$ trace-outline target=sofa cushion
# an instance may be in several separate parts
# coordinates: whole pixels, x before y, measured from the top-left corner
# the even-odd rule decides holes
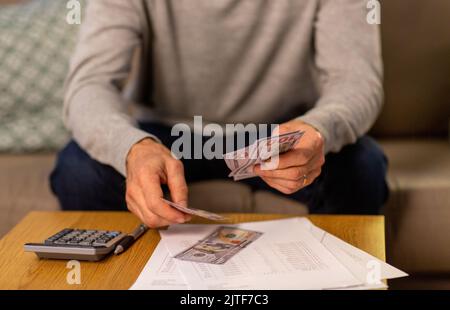
[[[382,10],[381,21],[383,56],[385,67],[385,106],[374,132],[385,137],[417,135],[416,136],[444,135],[448,134],[448,123],[450,112],[450,1],[442,0],[381,0],[381,6]]]
[[[405,141],[383,141],[382,145],[390,161],[389,181],[391,190],[391,197],[386,209],[388,248],[388,257],[391,263],[410,272],[450,272],[450,248],[449,244],[450,226],[450,144],[445,140],[427,140]]]
[[[389,175],[392,182],[396,183],[391,185],[401,189],[412,189],[431,188],[442,187],[446,188],[450,187],[450,144],[448,140],[432,139],[404,140],[383,140],[381,144],[389,160]]]
[[[280,214],[291,214],[301,216],[308,215],[308,208],[304,205],[294,200],[278,195],[272,193],[267,191],[256,191],[253,195],[253,212],[257,213]]]
[[[247,185],[226,180],[215,180],[195,183],[189,185],[189,206],[196,208],[208,210],[214,212],[262,213],[283,214],[289,214],[304,215],[308,214],[308,210],[306,206],[288,198],[265,191],[259,191],[253,192]]]
[[[69,25],[66,21],[65,17],[67,13],[66,2],[50,0],[37,0],[16,5],[0,5],[0,148],[0,152],[14,152],[30,151],[55,150],[61,147],[68,138],[61,119],[63,95],[63,85],[68,67],[68,61],[74,45],[78,29],[78,25]]]
[[[58,210],[58,203],[51,193],[48,184],[48,176],[54,164],[54,155],[22,155],[18,156],[6,155],[0,155],[0,237],[11,229],[17,222],[29,212],[35,210]]]
[[[194,208],[203,209],[213,212],[244,213],[252,213],[252,194],[250,188],[242,184],[228,181],[216,180],[214,181],[197,182],[189,185],[189,206]]]

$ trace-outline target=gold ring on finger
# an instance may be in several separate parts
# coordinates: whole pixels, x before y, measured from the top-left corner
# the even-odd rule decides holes
[[[303,176],[303,186],[305,186],[307,184],[308,180],[308,176],[306,174],[304,175]]]

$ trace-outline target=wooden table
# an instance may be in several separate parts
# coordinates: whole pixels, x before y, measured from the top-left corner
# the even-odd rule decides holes
[[[151,255],[160,239],[158,230],[151,230],[138,240],[130,249],[120,256],[112,256],[100,262],[81,262],[81,285],[69,285],[66,280],[67,275],[70,270],[66,267],[66,261],[48,260],[39,260],[34,253],[28,253],[23,251],[23,244],[27,242],[41,242],[46,238],[64,228],[69,228],[119,230],[126,232],[133,230],[139,223],[138,219],[130,213],[122,212],[32,212],[27,215],[17,226],[0,241],[0,289],[127,289],[132,285]],[[384,216],[308,216],[314,224],[380,259],[385,260]],[[285,215],[239,214],[229,214],[232,223],[276,219],[290,217]],[[193,223],[208,223],[200,219],[194,219]]]

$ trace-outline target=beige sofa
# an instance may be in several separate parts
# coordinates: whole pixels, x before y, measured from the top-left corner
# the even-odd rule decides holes
[[[390,282],[392,288],[450,288],[450,146],[448,135],[450,112],[450,1],[432,0],[384,0],[382,4],[382,25],[386,80],[386,106],[373,132],[381,143],[390,161],[389,181],[391,196],[385,208],[388,261],[410,273],[410,278]],[[48,188],[48,175],[54,163],[55,154],[28,154],[18,155],[2,154],[0,160],[0,235],[4,234],[30,210],[58,210],[58,205]],[[253,193],[243,185],[230,182],[207,182],[191,186],[191,206],[207,205],[215,211],[272,212],[306,214],[306,208],[292,201],[261,192]]]

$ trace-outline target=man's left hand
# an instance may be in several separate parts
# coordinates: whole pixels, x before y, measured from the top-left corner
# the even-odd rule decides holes
[[[320,132],[311,126],[299,120],[293,120],[279,126],[279,134],[291,132],[299,130],[304,131],[304,135],[294,149],[279,156],[278,167],[274,170],[263,170],[260,165],[256,166],[254,171],[259,176],[270,186],[285,194],[292,194],[309,185],[321,174],[321,168],[325,162],[324,149],[324,140]]]

